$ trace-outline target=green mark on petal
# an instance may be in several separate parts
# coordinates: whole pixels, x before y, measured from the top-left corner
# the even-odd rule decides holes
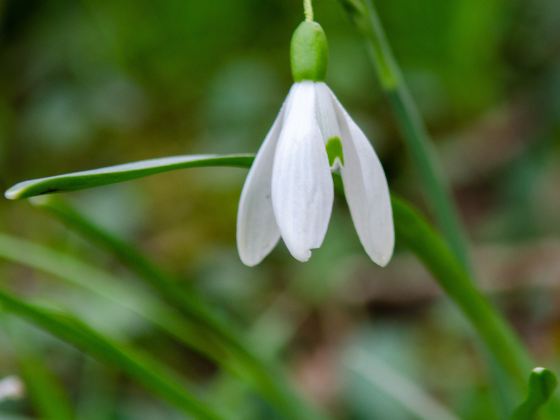
[[[329,160],[329,163],[332,168],[335,164],[337,158],[342,166],[344,163],[343,150],[341,140],[339,137],[332,137],[327,141],[326,148]]]

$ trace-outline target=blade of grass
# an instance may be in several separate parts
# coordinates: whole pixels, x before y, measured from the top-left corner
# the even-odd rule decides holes
[[[169,303],[174,305],[185,314],[214,331],[217,335],[228,337],[228,341],[234,340],[230,336],[236,328],[224,318],[210,312],[193,290],[185,290],[174,277],[162,270],[150,260],[137,248],[133,244],[127,243],[95,223],[62,200],[53,196],[46,196],[42,197],[34,197],[30,201],[33,205],[46,211],[79,234],[88,240],[107,250],[112,255],[116,257],[150,287]]]
[[[187,415],[191,415],[198,419],[220,419],[224,418],[219,414],[208,404],[202,401],[191,392],[180,379],[155,360],[144,354],[123,344],[106,337],[71,315],[51,310],[27,303],[4,290],[0,290],[0,305],[7,311],[45,330],[82,350],[105,363],[110,364],[124,372],[154,394],[168,401]]]
[[[439,225],[451,248],[466,270],[471,271],[471,266],[465,233],[446,181],[438,162],[433,145],[424,123],[414,102],[387,40],[383,27],[371,0],[339,0],[347,11],[358,30],[366,41],[369,54],[377,72],[378,78],[383,89],[388,97],[397,121],[417,170],[430,205],[434,212]]]
[[[274,383],[275,378],[272,374],[263,378],[264,367],[258,371],[251,365],[251,370],[243,369],[243,363],[233,358],[228,347],[216,339],[205,327],[195,323],[188,322],[176,312],[165,307],[138,289],[131,293],[129,288],[120,286],[120,280],[104,272],[90,266],[68,255],[54,251],[42,246],[8,236],[0,233],[0,257],[21,264],[25,265],[52,275],[70,284],[90,291],[134,313],[187,346],[203,355],[231,374],[241,377],[268,388],[262,389],[255,385],[256,390],[269,397],[272,403],[277,402],[280,397],[274,393],[277,387],[281,386]],[[289,407],[279,406],[278,409],[292,415]]]
[[[48,273],[73,285],[90,291],[134,313],[187,346],[197,351],[230,373],[249,381],[256,391],[264,395],[284,415],[291,418],[318,418],[317,414],[311,413],[312,409],[304,408],[304,402],[289,387],[279,368],[266,366],[273,363],[265,361],[252,354],[241,340],[233,335],[233,327],[223,326],[223,331],[228,331],[238,349],[231,354],[232,350],[228,345],[230,341],[220,342],[216,336],[211,334],[214,324],[202,316],[188,322],[178,313],[165,307],[136,288],[133,294],[128,288],[120,286],[119,280],[70,256],[30,242],[0,234],[0,257]],[[175,286],[176,293],[185,293],[180,287]]]
[[[232,370],[231,365],[229,370],[239,373],[247,379],[250,379],[257,390],[264,393],[279,410],[289,417],[302,416],[318,417],[318,413],[306,413],[309,409],[303,409],[305,403],[290,388],[282,372],[271,360],[267,360],[249,347],[250,339],[244,336],[238,328],[226,319],[217,315],[191,290],[185,290],[179,286],[177,280],[159,268],[134,246],[122,240],[93,222],[60,199],[51,197],[38,197],[31,200],[33,204],[45,210],[82,235],[107,250],[133,271],[167,301],[177,307],[184,314],[223,341],[225,348],[232,351],[240,365]]]
[[[231,354],[230,341],[223,343],[210,333],[214,324],[202,315],[195,319],[195,323],[186,323],[184,318],[174,311],[165,307],[138,289],[132,294],[128,288],[120,286],[119,280],[70,256],[30,242],[0,234],[0,257],[34,268],[60,278],[68,283],[88,290],[132,312],[208,358],[229,372],[250,381],[258,392],[263,394],[282,413],[289,418],[318,418],[317,413],[312,413],[289,387],[279,368],[275,367],[268,367],[267,363],[251,353],[241,339],[232,335],[232,327],[222,325],[223,331],[228,331],[238,349],[235,359]],[[176,293],[183,293],[182,289],[175,287]]]
[[[251,164],[254,156],[246,154],[237,154],[233,155],[195,155],[177,156],[152,159],[96,169],[25,181],[15,185],[5,192],[5,197],[9,199],[20,199],[49,193],[78,190],[127,181],[167,171],[186,168],[227,166],[232,167],[246,167]]]

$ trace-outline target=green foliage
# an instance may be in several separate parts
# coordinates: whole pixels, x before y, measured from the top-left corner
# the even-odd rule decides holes
[[[211,359],[220,366],[252,383],[256,391],[265,395],[278,410],[288,416],[306,416],[306,409],[302,401],[290,390],[281,370],[270,361],[263,358],[258,351],[251,349],[249,338],[243,335],[236,326],[225,318],[216,314],[197,294],[195,290],[185,290],[178,286],[178,281],[163,271],[133,246],[124,242],[106,230],[96,225],[61,200],[50,197],[41,197],[33,200],[34,204],[46,210],[74,229],[85,237],[116,256],[133,271],[167,302],[177,307],[196,328],[191,331],[185,329],[184,320],[178,319],[173,313],[162,308],[158,311],[160,321],[155,322],[183,342]],[[234,156],[231,161],[234,166],[236,161]],[[166,166],[166,170],[172,170],[172,166]],[[154,166],[145,170],[157,170]],[[28,252],[24,255],[34,255]],[[319,414],[312,415],[317,418]]]
[[[399,198],[393,197],[392,202],[397,241],[411,250],[434,276],[439,285],[457,305],[472,325],[509,380],[509,392],[520,392],[524,382],[524,375],[530,360],[522,345],[504,320],[476,288],[461,264],[438,234],[423,219],[420,214]],[[40,188],[48,182],[49,188],[61,190],[59,183],[64,186],[71,185],[74,190],[89,186],[88,177],[93,177],[98,185],[114,182],[114,170],[102,168],[98,170],[65,175],[34,181],[22,183],[30,188],[15,190],[30,195],[29,191],[39,193],[46,192]],[[143,173],[148,174],[177,169],[176,164],[169,165],[168,160],[163,159],[118,166],[120,176],[125,176],[127,167],[136,168],[141,165]],[[240,165],[239,157],[215,156],[211,158],[223,164],[229,160],[235,165]],[[189,162],[189,167],[196,166],[197,160],[205,164],[207,157],[171,158]],[[244,162],[248,167],[251,163],[251,156],[246,156]]]
[[[246,167],[248,162],[252,162],[252,156],[239,154],[239,155],[220,156],[214,155],[186,156],[169,157],[142,161],[86,171],[67,174],[27,181],[18,184],[6,191],[5,196],[9,199],[20,199],[48,193],[67,191],[72,191],[131,180],[145,176],[176,169],[209,166],[235,166]]]
[[[137,270],[143,270],[141,278],[147,278],[164,297],[169,299],[188,315],[187,321],[173,310],[137,287],[131,292],[132,285],[121,286],[119,280],[74,258],[31,243],[4,235],[0,235],[0,257],[47,272],[71,284],[76,285],[94,293],[129,311],[165,332],[182,343],[212,360],[227,371],[243,377],[255,385],[257,391],[266,395],[279,411],[291,416],[305,418],[306,411],[296,408],[303,405],[284,382],[280,370],[260,358],[258,353],[251,350],[243,336],[235,332],[236,328],[217,316],[192,293],[184,292],[140,254],[90,223],[69,208],[58,204],[50,207],[64,212],[65,221],[76,220],[87,230],[90,236],[96,235],[99,240],[100,234],[112,249],[119,248],[117,255],[124,257],[125,262],[133,262],[131,266]]]
[[[316,1],[315,17],[328,34],[330,59],[327,80],[375,145],[393,190],[415,202],[430,185],[421,161],[432,154],[441,158],[434,171],[456,198],[472,239],[474,269],[484,294],[466,284],[471,278],[456,258],[462,251],[444,227],[445,240],[407,203],[393,199],[399,239],[394,262],[384,271],[368,265],[344,205],[337,198],[326,242],[307,265],[284,264],[289,256],[280,245],[262,265],[252,271],[241,266],[234,251],[235,212],[244,172],[221,168],[172,174],[74,194],[78,211],[58,200],[38,198],[38,204],[70,227],[66,230],[25,204],[4,201],[0,206],[0,231],[0,252],[10,263],[0,262],[1,290],[13,290],[24,302],[64,308],[101,335],[145,351],[170,367],[187,369],[185,382],[205,385],[201,393],[231,418],[318,417],[302,396],[312,394],[318,406],[345,418],[409,418],[392,400],[408,401],[401,393],[384,394],[362,378],[348,395],[338,391],[338,356],[350,333],[370,329],[400,333],[400,342],[379,334],[376,340],[400,357],[390,363],[431,397],[467,420],[498,419],[491,395],[502,392],[486,376],[498,369],[507,388],[516,388],[512,401],[517,404],[525,397],[527,369],[536,365],[518,347],[509,327],[485,317],[496,313],[489,299],[509,315],[542,365],[558,366],[554,325],[557,298],[552,282],[557,258],[559,159],[558,151],[560,80],[558,53],[560,3],[555,0],[520,1],[482,0],[374,1],[377,13],[371,14],[370,0]],[[17,180],[156,156],[255,151],[290,85],[289,34],[302,18],[300,3],[239,0],[217,4],[190,0],[86,0],[0,1],[0,177],[3,189]],[[0,376],[20,374],[29,391],[23,400],[0,402],[0,418],[33,414],[48,418],[183,418],[134,386],[139,377],[121,377],[120,361],[98,365],[41,331],[29,327],[31,348],[11,355],[12,335],[0,333]],[[212,161],[190,162],[191,156],[179,156],[154,165],[110,168],[85,179],[65,175],[18,186],[10,192],[13,198],[125,181],[177,167],[204,167]],[[411,248],[483,337],[496,362],[493,367],[471,347],[472,337],[451,305],[442,304],[425,273],[408,255]],[[437,196],[426,196],[419,208],[433,213],[438,226],[445,226]],[[252,155],[241,155],[211,163],[249,167]],[[558,419],[554,397],[539,410],[539,418]],[[379,75],[374,78],[361,42],[364,38]],[[406,159],[398,129],[403,131],[412,160]],[[395,89],[406,79],[410,94]],[[426,142],[423,126],[428,127],[433,142]],[[351,11],[348,21],[339,3]],[[431,374],[435,365],[446,375]],[[379,34],[381,21],[388,37]],[[43,246],[17,239],[30,238]]]
[[[187,415],[191,415],[201,419],[218,419],[222,418],[211,405],[203,402],[196,397],[193,391],[189,391],[183,382],[157,361],[122,343],[117,342],[104,336],[70,315],[27,303],[4,291],[0,291],[0,304],[3,309],[32,323],[87,352],[104,362],[110,364],[126,373],[157,395],[165,399],[174,405]]]
[[[537,418],[537,415],[542,406],[551,398],[557,386],[558,382],[555,375],[549,370],[545,368],[539,367],[532,370],[529,379],[527,396],[525,401],[516,409],[511,418],[513,420],[532,420]]]

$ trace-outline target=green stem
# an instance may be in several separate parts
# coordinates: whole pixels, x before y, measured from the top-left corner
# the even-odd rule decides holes
[[[305,20],[308,21],[313,21],[314,19],[314,15],[313,11],[312,0],[303,0],[303,5]]]
[[[425,192],[439,224],[451,248],[466,269],[470,272],[471,266],[465,234],[447,183],[438,162],[432,142],[417,108],[412,98],[386,38],[382,25],[371,0],[340,0],[349,13],[356,26],[367,42],[368,51],[376,69],[379,81],[389,100],[406,143],[424,187]]]

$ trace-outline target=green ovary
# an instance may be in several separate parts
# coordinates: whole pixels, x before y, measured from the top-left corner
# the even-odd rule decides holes
[[[327,69],[328,55],[328,49],[326,36],[321,26],[316,22],[304,21],[296,29],[292,37],[290,54],[292,73],[295,82],[308,81],[324,81]]]

